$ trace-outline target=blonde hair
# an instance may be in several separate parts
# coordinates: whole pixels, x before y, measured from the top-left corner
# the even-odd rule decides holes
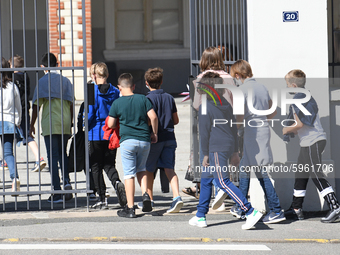
[[[298,69],[293,69],[295,70],[292,70],[286,74],[285,79],[289,84],[293,84],[293,83],[297,85],[297,87],[303,88],[305,87],[306,79],[306,75],[302,70]]]
[[[95,74],[100,78],[108,78],[109,74],[107,66],[104,62],[97,62],[94,68]]]
[[[236,73],[242,79],[244,79],[248,77],[250,78],[254,76],[253,75],[252,70],[250,64],[246,61],[241,59],[239,60],[238,60],[231,66],[230,71],[230,75],[235,78],[236,77]]]
[[[225,65],[223,62],[222,54],[220,50],[218,48],[214,47],[209,47],[207,48],[206,48],[202,54],[202,55],[199,66],[200,66],[201,72],[203,72],[207,70],[221,70],[225,71]]]
[[[92,64],[89,70],[89,75],[90,77],[95,74],[95,68],[97,63],[93,63],[95,64]]]

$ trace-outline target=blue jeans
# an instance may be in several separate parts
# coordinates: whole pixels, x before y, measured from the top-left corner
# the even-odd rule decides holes
[[[216,171],[212,174],[209,170],[206,172],[202,172],[200,193],[199,204],[197,207],[196,217],[204,217],[209,210],[209,205],[211,197],[212,187],[212,183],[214,180],[217,186],[226,193],[240,206],[241,210],[247,214],[250,214],[253,210],[253,209],[250,203],[238,188],[232,183],[228,177],[225,176],[230,173],[225,173]],[[213,153],[209,153],[210,166],[213,166],[217,169],[218,166],[223,167],[228,167],[228,160],[230,156],[230,153],[218,152]]]
[[[263,171],[263,167],[256,167],[255,173],[257,178],[258,179],[263,190],[266,198],[267,200],[268,206],[271,212],[279,213],[281,210],[280,202],[276,192],[270,179],[267,172]],[[239,188],[242,193],[246,198],[247,195],[249,190],[250,180],[250,171],[242,166],[240,164],[239,183]],[[261,169],[261,171],[258,170]]]
[[[3,148],[4,156],[4,160],[5,160],[7,164],[9,169],[11,181],[12,180],[15,178],[19,178],[18,173],[16,168],[16,164],[14,158],[13,151],[13,147],[14,135],[12,134],[4,134]],[[0,138],[2,141],[2,136],[0,133]]]
[[[70,182],[69,174],[68,169],[68,160],[66,152],[67,143],[69,136],[70,135],[64,135],[64,136],[57,134],[53,134],[52,137],[52,159],[51,161],[50,146],[50,136],[44,136],[45,144],[47,152],[48,163],[50,168],[50,172],[52,179],[53,190],[61,190],[59,172],[58,161],[60,166],[63,173],[63,178],[64,184],[69,184]],[[62,148],[62,136],[64,139],[64,148]],[[62,160],[62,155],[63,157],[64,163]],[[64,172],[63,170],[64,167]]]

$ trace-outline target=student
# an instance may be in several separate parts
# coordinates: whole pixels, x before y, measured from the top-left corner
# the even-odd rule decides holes
[[[175,213],[179,212],[183,205],[183,202],[179,194],[179,184],[177,175],[174,170],[175,162],[175,152],[177,145],[174,130],[174,125],[178,125],[179,121],[176,105],[173,97],[169,94],[164,92],[161,88],[163,80],[163,70],[160,68],[149,68],[145,74],[146,85],[150,91],[147,95],[147,97],[151,102],[158,118],[158,133],[157,135],[158,139],[157,143],[151,144],[149,155],[146,164],[146,171],[148,182],[147,187],[147,191],[150,196],[151,201],[153,202],[153,193],[154,173],[158,167],[164,168],[164,170],[172,188],[173,196],[173,200],[167,213]],[[137,205],[140,207],[143,205],[139,204]]]
[[[116,191],[118,200],[121,206],[126,206],[126,197],[124,184],[120,181],[118,172],[115,167],[116,161],[116,155],[117,149],[109,150],[109,140],[103,139],[104,132],[102,128],[105,126],[105,121],[109,113],[112,103],[119,98],[119,90],[112,85],[107,83],[107,79],[109,75],[107,66],[104,62],[99,62],[94,65],[94,79],[95,83],[94,87],[95,101],[94,105],[89,105],[88,120],[89,131],[88,135],[90,144],[89,152],[90,156],[90,165],[94,182],[95,188],[99,196],[99,202],[92,206],[92,208],[106,209],[108,208],[105,200],[106,187],[103,176],[103,168]]]
[[[122,96],[114,101],[109,112],[108,127],[114,129],[119,121],[120,128],[119,133],[121,137],[120,142],[120,149],[124,173],[125,185],[127,200],[127,204],[125,208],[117,212],[119,217],[136,218],[134,206],[135,178],[137,176],[143,195],[143,212],[150,212],[152,209],[150,197],[147,192],[147,182],[148,182],[145,165],[150,148],[150,132],[148,124],[149,117],[152,127],[151,140],[152,144],[157,142],[158,121],[156,113],[152,108],[151,102],[143,95],[133,93],[135,87],[132,75],[128,73],[122,73],[118,80],[118,87]]]
[[[41,118],[41,128],[45,143],[52,182],[52,190],[61,190],[58,163],[61,167],[61,170],[63,174],[63,182],[64,190],[71,190],[72,188],[70,181],[68,169],[67,146],[67,142],[70,136],[71,132],[73,105],[73,86],[69,79],[61,75],[55,70],[48,71],[44,71],[45,75],[38,80],[38,85],[35,89],[32,101],[33,103],[32,119],[29,133],[32,138],[35,133],[35,127],[34,127],[41,105],[43,108]],[[41,60],[41,67],[54,67],[58,66],[56,56],[52,53],[45,53]],[[56,203],[63,203],[63,196],[60,194],[52,194],[46,201]],[[73,197],[72,193],[67,193],[65,196],[65,200],[69,200]],[[50,134],[50,128],[52,132]]]
[[[328,204],[330,209],[326,217],[321,218],[321,222],[326,223],[330,223],[336,221],[340,216],[340,206],[333,189],[329,182],[325,178],[323,171],[317,171],[318,166],[322,166],[322,161],[321,156],[324,150],[326,143],[326,134],[323,129],[319,117],[317,104],[313,97],[308,101],[302,105],[312,114],[310,116],[306,116],[295,104],[291,105],[289,109],[289,119],[293,119],[297,122],[288,127],[283,127],[283,135],[287,135],[293,133],[299,135],[300,145],[300,151],[297,162],[298,166],[304,166],[303,171],[297,171],[295,174],[295,179],[293,199],[290,210],[286,214],[294,213],[298,218],[300,220],[304,219],[302,208],[303,203],[306,192],[307,184],[310,177],[320,193],[324,198]],[[288,88],[305,88],[306,76],[303,71],[296,69],[289,72],[285,77]],[[293,99],[306,97],[304,93],[296,93]]]
[[[231,74],[235,79],[236,84],[240,87],[244,95],[245,101],[245,110],[244,115],[237,116],[237,123],[244,121],[244,131],[243,154],[240,165],[244,167],[252,166],[259,171],[255,171],[255,173],[265,194],[270,212],[263,218],[263,223],[267,224],[280,222],[286,219],[283,211],[280,205],[280,202],[272,183],[268,175],[263,166],[268,166],[273,164],[273,158],[270,143],[270,128],[267,120],[275,117],[276,111],[267,116],[263,116],[252,113],[248,104],[248,91],[251,90],[254,104],[253,107],[258,110],[266,110],[270,109],[272,105],[272,101],[265,86],[257,82],[253,77],[251,66],[246,60],[237,60],[231,67]],[[243,167],[240,167],[240,174],[239,187],[245,197],[247,196],[250,182],[250,175],[249,171],[242,171]],[[230,213],[239,218],[242,218],[242,213],[237,205],[230,209]],[[248,123],[252,122],[261,121],[264,125],[257,127],[248,125]]]
[[[199,65],[201,72],[193,82],[195,89],[194,95],[193,106],[198,111],[201,104],[201,95],[196,89],[198,83],[205,73],[210,72],[218,73],[223,80],[223,84],[235,85],[232,78],[230,74],[226,72],[226,67],[223,61],[224,57],[225,49],[221,52],[217,47],[207,47],[202,54]],[[191,188],[186,188],[182,190],[186,194],[194,196],[198,199],[199,194],[199,190],[197,197],[196,194],[196,187],[189,187]],[[224,90],[223,97],[229,102],[232,107],[233,105],[233,100],[231,92],[228,90]],[[200,157],[199,162],[202,163],[203,157],[201,149],[200,150]],[[198,188],[201,186],[198,182]],[[223,204],[221,204],[222,208],[223,210]],[[216,187],[215,183],[214,184]]]
[[[205,215],[209,210],[209,204],[211,197],[213,179],[220,190],[228,194],[239,206],[246,215],[247,219],[246,223],[242,225],[242,229],[249,229],[253,227],[262,216],[262,213],[253,208],[246,198],[236,186],[229,179],[229,172],[224,170],[229,166],[229,158],[231,158],[231,164],[237,166],[239,161],[237,142],[237,130],[235,125],[213,125],[213,119],[222,119],[236,122],[232,112],[232,108],[230,104],[223,96],[224,89],[215,89],[215,84],[220,84],[223,82],[219,75],[212,72],[208,72],[203,77],[197,88],[198,93],[205,94],[212,94],[221,99],[221,103],[215,104],[211,97],[207,97],[207,114],[203,114],[199,110],[199,126],[201,141],[203,155],[200,197],[196,215],[189,222],[190,225],[201,227],[207,227]],[[218,92],[218,96],[214,93]]]
[[[0,139],[2,143],[4,158],[7,162],[12,182],[12,192],[20,191],[20,182],[15,160],[14,157],[13,152],[14,134],[18,134],[18,127],[21,123],[21,119],[22,109],[20,99],[20,94],[18,88],[13,84],[12,79],[12,73],[7,71],[8,72],[1,72],[1,78],[2,76],[1,84],[2,82],[0,93]],[[6,59],[2,57],[2,68],[10,68],[10,64]],[[4,130],[4,133],[1,131]]]
[[[30,90],[30,80],[28,74],[17,71],[14,71],[14,78],[13,82],[18,88],[20,93],[22,109],[22,120],[20,126],[23,132],[23,145],[28,144],[35,157],[35,165],[31,171],[34,172],[40,171],[45,168],[46,164],[43,157],[39,157],[39,152],[38,145],[32,137],[26,134],[29,130],[30,126],[30,118],[29,114],[30,104],[29,100]],[[12,68],[20,68],[24,67],[24,59],[18,55],[14,55],[13,61],[11,57],[9,61]],[[27,135],[27,141],[25,140]]]

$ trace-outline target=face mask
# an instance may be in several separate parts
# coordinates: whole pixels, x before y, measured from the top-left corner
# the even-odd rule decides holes
[[[241,79],[234,78],[234,82],[237,87],[241,86],[243,84],[241,80]]]

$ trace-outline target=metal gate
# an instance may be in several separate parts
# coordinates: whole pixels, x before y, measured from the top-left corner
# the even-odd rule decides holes
[[[43,86],[37,82],[46,71],[48,78],[48,97],[45,97],[48,107],[46,111],[50,124],[52,114],[51,101],[55,98],[51,91],[51,73],[56,72],[68,77],[73,86],[71,94],[72,98],[70,113],[73,125],[71,135],[76,133],[78,107],[75,98],[75,87],[76,83],[80,84],[79,88],[84,89],[85,119],[87,120],[87,73],[85,5],[85,0],[80,1],[44,0],[2,0],[0,4],[0,58],[11,59],[12,63],[17,54],[24,58],[23,66],[10,68],[1,66],[1,81],[8,74],[14,78],[14,70],[24,74],[24,103],[27,110],[27,99],[31,99],[34,87]],[[88,194],[91,192],[89,187],[89,165],[87,156],[85,162],[86,175],[71,174],[71,180],[72,190],[70,190],[62,180],[64,174],[68,172],[66,152],[67,143],[72,142],[65,138],[70,134],[62,127],[67,120],[63,118],[66,104],[63,98],[63,82],[60,77],[60,105],[61,137],[60,154],[62,158],[58,172],[61,180],[61,190],[54,189],[53,182],[53,175],[38,168],[37,172],[31,171],[36,159],[32,160],[32,153],[29,146],[14,146],[17,141],[16,136],[18,130],[15,126],[11,134],[6,133],[4,121],[1,128],[2,151],[0,151],[2,162],[0,173],[1,183],[0,196],[2,196],[2,211],[21,210],[35,210],[60,208],[61,206],[53,203],[53,196],[62,195],[62,207],[77,207],[85,204],[89,208]],[[51,158],[54,151],[52,147],[52,135],[42,137],[40,123],[45,116],[37,115],[35,130],[35,141],[38,147],[38,157],[44,156],[47,164],[47,157]],[[8,162],[3,161],[5,157],[4,138],[9,135],[14,137],[13,155],[14,159],[14,167]],[[48,67],[41,67],[40,57],[47,52],[53,52],[57,57],[59,65],[53,68],[50,64],[50,58],[48,54]],[[82,23],[82,40],[75,45],[74,37],[77,32],[72,24],[78,24],[80,19]],[[4,89],[2,82],[1,85],[1,120],[4,120]],[[61,13],[61,8],[70,12],[69,21],[63,19]],[[83,47],[81,52],[76,59],[75,46]],[[85,120],[85,142],[88,140],[88,126]],[[74,168],[76,168],[76,148],[74,143]],[[27,91],[28,77],[30,78],[31,91]],[[70,197],[73,193],[74,199],[66,203],[66,197]],[[52,194],[52,203],[47,203],[46,199]],[[63,58],[65,50],[68,55],[67,63]],[[31,115],[27,115],[22,121],[28,122]],[[85,155],[88,155],[88,146],[85,146]],[[64,40],[66,36],[69,38],[67,45]],[[49,125],[50,135],[52,132],[52,125]],[[78,5],[82,4],[81,15]],[[24,138],[28,141],[28,131]],[[43,151],[50,149],[49,155]],[[79,55],[83,58],[80,65]],[[61,28],[68,22],[69,26]],[[13,99],[16,96],[13,88]],[[74,13],[78,13],[78,17],[74,17]],[[80,73],[80,77],[76,78],[76,74]],[[6,170],[6,162],[10,170]],[[17,114],[14,109],[13,116]],[[50,15],[54,13],[54,18]],[[15,110],[17,105],[13,105]],[[11,162],[10,157],[6,157]],[[78,7],[78,11],[74,11]]]
[[[204,50],[210,46],[218,47],[221,49],[225,65],[229,71],[229,66],[233,64],[236,60],[241,59],[248,60],[247,45],[247,17],[246,0],[190,0],[190,47],[191,69],[191,78],[195,77],[200,73],[199,66],[200,58]],[[197,125],[198,127],[197,111],[191,106],[191,126],[192,134],[191,145],[192,151],[191,166],[199,166],[199,146]],[[192,99],[194,94],[194,87],[190,86],[190,94]],[[199,176],[196,176],[194,181],[199,181]],[[193,81],[189,80],[189,85]]]

